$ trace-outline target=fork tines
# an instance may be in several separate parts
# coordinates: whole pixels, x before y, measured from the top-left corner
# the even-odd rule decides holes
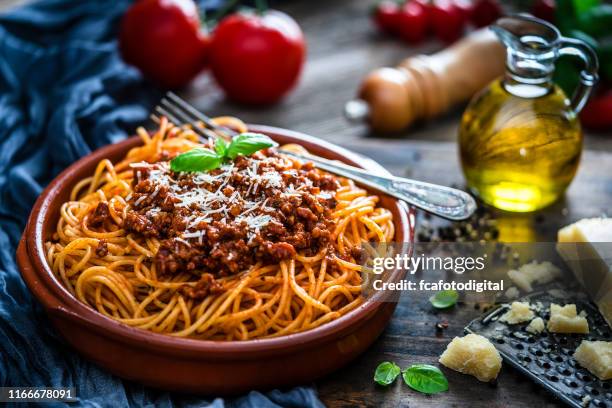
[[[206,139],[214,138],[216,132],[226,135],[230,137],[237,133],[231,129],[216,125],[210,118],[195,108],[177,95],[172,92],[167,92],[158,105],[154,108],[154,112],[151,116],[155,122],[159,122],[160,116],[165,116],[174,124],[178,126],[187,126],[199,135]]]

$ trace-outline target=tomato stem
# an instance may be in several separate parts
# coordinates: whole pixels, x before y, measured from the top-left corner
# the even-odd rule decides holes
[[[257,0],[255,1],[257,14],[262,15],[268,9],[268,5],[266,0]]]
[[[207,21],[213,22],[217,22],[236,6],[237,4],[240,0],[230,0],[225,3],[223,7],[219,8],[219,10]]]

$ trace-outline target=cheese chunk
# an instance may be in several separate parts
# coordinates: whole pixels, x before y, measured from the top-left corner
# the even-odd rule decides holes
[[[550,318],[547,325],[548,331],[558,333],[578,333],[589,334],[589,328],[588,323],[585,317],[577,315],[576,306],[575,304],[570,304],[563,306],[555,304],[550,304]]]
[[[563,228],[558,233],[558,239],[557,250],[589,295],[598,306],[600,311],[608,323],[612,326],[612,218],[594,218],[590,219],[584,219]]]
[[[541,333],[545,328],[544,320],[540,317],[536,317],[536,318],[532,320],[528,326],[526,327],[526,331],[533,334]]]
[[[465,374],[473,375],[480,381],[488,382],[496,378],[501,368],[502,359],[499,353],[490,341],[484,337],[476,334],[469,334],[463,337],[455,337],[448,345],[446,349],[440,357],[439,362],[449,368]]]
[[[516,299],[520,296],[520,292],[519,291],[516,287],[512,286],[506,290],[505,295],[508,300],[512,300]]]
[[[607,380],[612,379],[612,342],[608,341],[589,341],[583,340],[575,352],[573,356],[578,362],[583,367],[602,380]]]
[[[532,283],[544,284],[548,283],[561,276],[561,270],[552,263],[547,261],[540,263],[535,261],[523,265],[517,270],[510,270],[507,274],[511,281],[522,290],[526,292],[530,292],[533,290]]]
[[[528,302],[516,302],[516,301],[511,304],[510,310],[500,317],[500,321],[505,322],[509,324],[516,324],[532,320],[534,316],[534,312],[530,310],[530,306]]]

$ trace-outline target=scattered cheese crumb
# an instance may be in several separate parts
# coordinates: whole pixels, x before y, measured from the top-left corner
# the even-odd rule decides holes
[[[519,291],[516,287],[512,286],[506,290],[505,295],[508,300],[512,300],[516,299],[520,296],[520,292]]]
[[[592,399],[589,395],[585,395],[582,399],[581,401],[581,405],[584,407],[588,407],[589,406]]]
[[[586,334],[589,333],[589,328],[588,323],[585,317],[577,315],[576,306],[575,304],[570,304],[562,306],[552,303],[550,306],[550,318],[547,325],[547,329],[551,332],[560,333],[582,333]]]
[[[446,349],[440,357],[439,362],[449,368],[465,374],[473,375],[480,381],[488,382],[496,378],[501,368],[502,359],[499,353],[490,341],[484,337],[476,334],[469,334],[463,337],[455,337],[448,345]]]
[[[510,310],[500,317],[499,321],[505,322],[509,324],[516,324],[532,320],[534,317],[534,313],[530,310],[530,306],[528,302],[512,302]]]
[[[541,333],[545,328],[544,320],[540,317],[536,317],[536,318],[532,320],[528,326],[526,327],[526,331],[533,334]]]
[[[583,367],[602,380],[607,380],[612,379],[612,342],[608,341],[591,341],[583,340],[576,350],[573,356],[578,362]]]
[[[561,270],[552,263],[547,261],[540,263],[533,261],[533,262],[523,265],[517,270],[510,270],[507,274],[511,281],[522,290],[530,293],[533,290],[532,283],[544,284],[548,283],[561,276]]]

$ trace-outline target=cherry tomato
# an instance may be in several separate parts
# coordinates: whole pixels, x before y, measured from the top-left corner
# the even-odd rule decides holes
[[[471,22],[477,27],[484,27],[489,25],[496,21],[503,14],[500,4],[495,0],[476,0],[473,9],[472,13]]]
[[[554,0],[537,0],[533,3],[531,11],[534,16],[549,22],[554,23],[555,11],[556,5]]]
[[[423,41],[427,32],[428,24],[428,19],[426,7],[422,3],[415,1],[409,1],[400,9],[398,32],[401,38],[411,44],[416,44]]]
[[[200,19],[197,8],[194,2],[190,0],[139,0],[129,8],[122,19],[119,37],[119,46],[122,57],[126,62],[135,66],[149,79],[166,88],[177,88],[186,85],[206,66],[209,37],[201,28]]]
[[[397,2],[385,0],[381,2],[374,8],[373,17],[376,24],[381,31],[391,34],[396,34],[399,30],[400,7]]]
[[[465,21],[469,21],[471,20],[474,7],[474,4],[472,0],[455,0],[453,1],[456,7],[461,10],[461,12]]]
[[[278,101],[297,83],[304,62],[306,47],[304,36],[298,24],[286,14],[276,10],[269,10],[259,14],[248,12],[235,13],[221,20],[214,33],[210,49],[212,71],[218,83],[229,98],[235,101],[248,104],[269,104]]]
[[[612,90],[608,90],[608,91],[598,95],[595,95],[586,105],[580,114],[581,121],[585,127],[596,130],[608,130],[612,129],[612,117],[609,112],[612,112]]]
[[[436,36],[441,40],[447,43],[452,43],[461,37],[463,33],[465,22],[462,11],[452,2],[448,0],[435,0],[431,7],[431,25]]]

